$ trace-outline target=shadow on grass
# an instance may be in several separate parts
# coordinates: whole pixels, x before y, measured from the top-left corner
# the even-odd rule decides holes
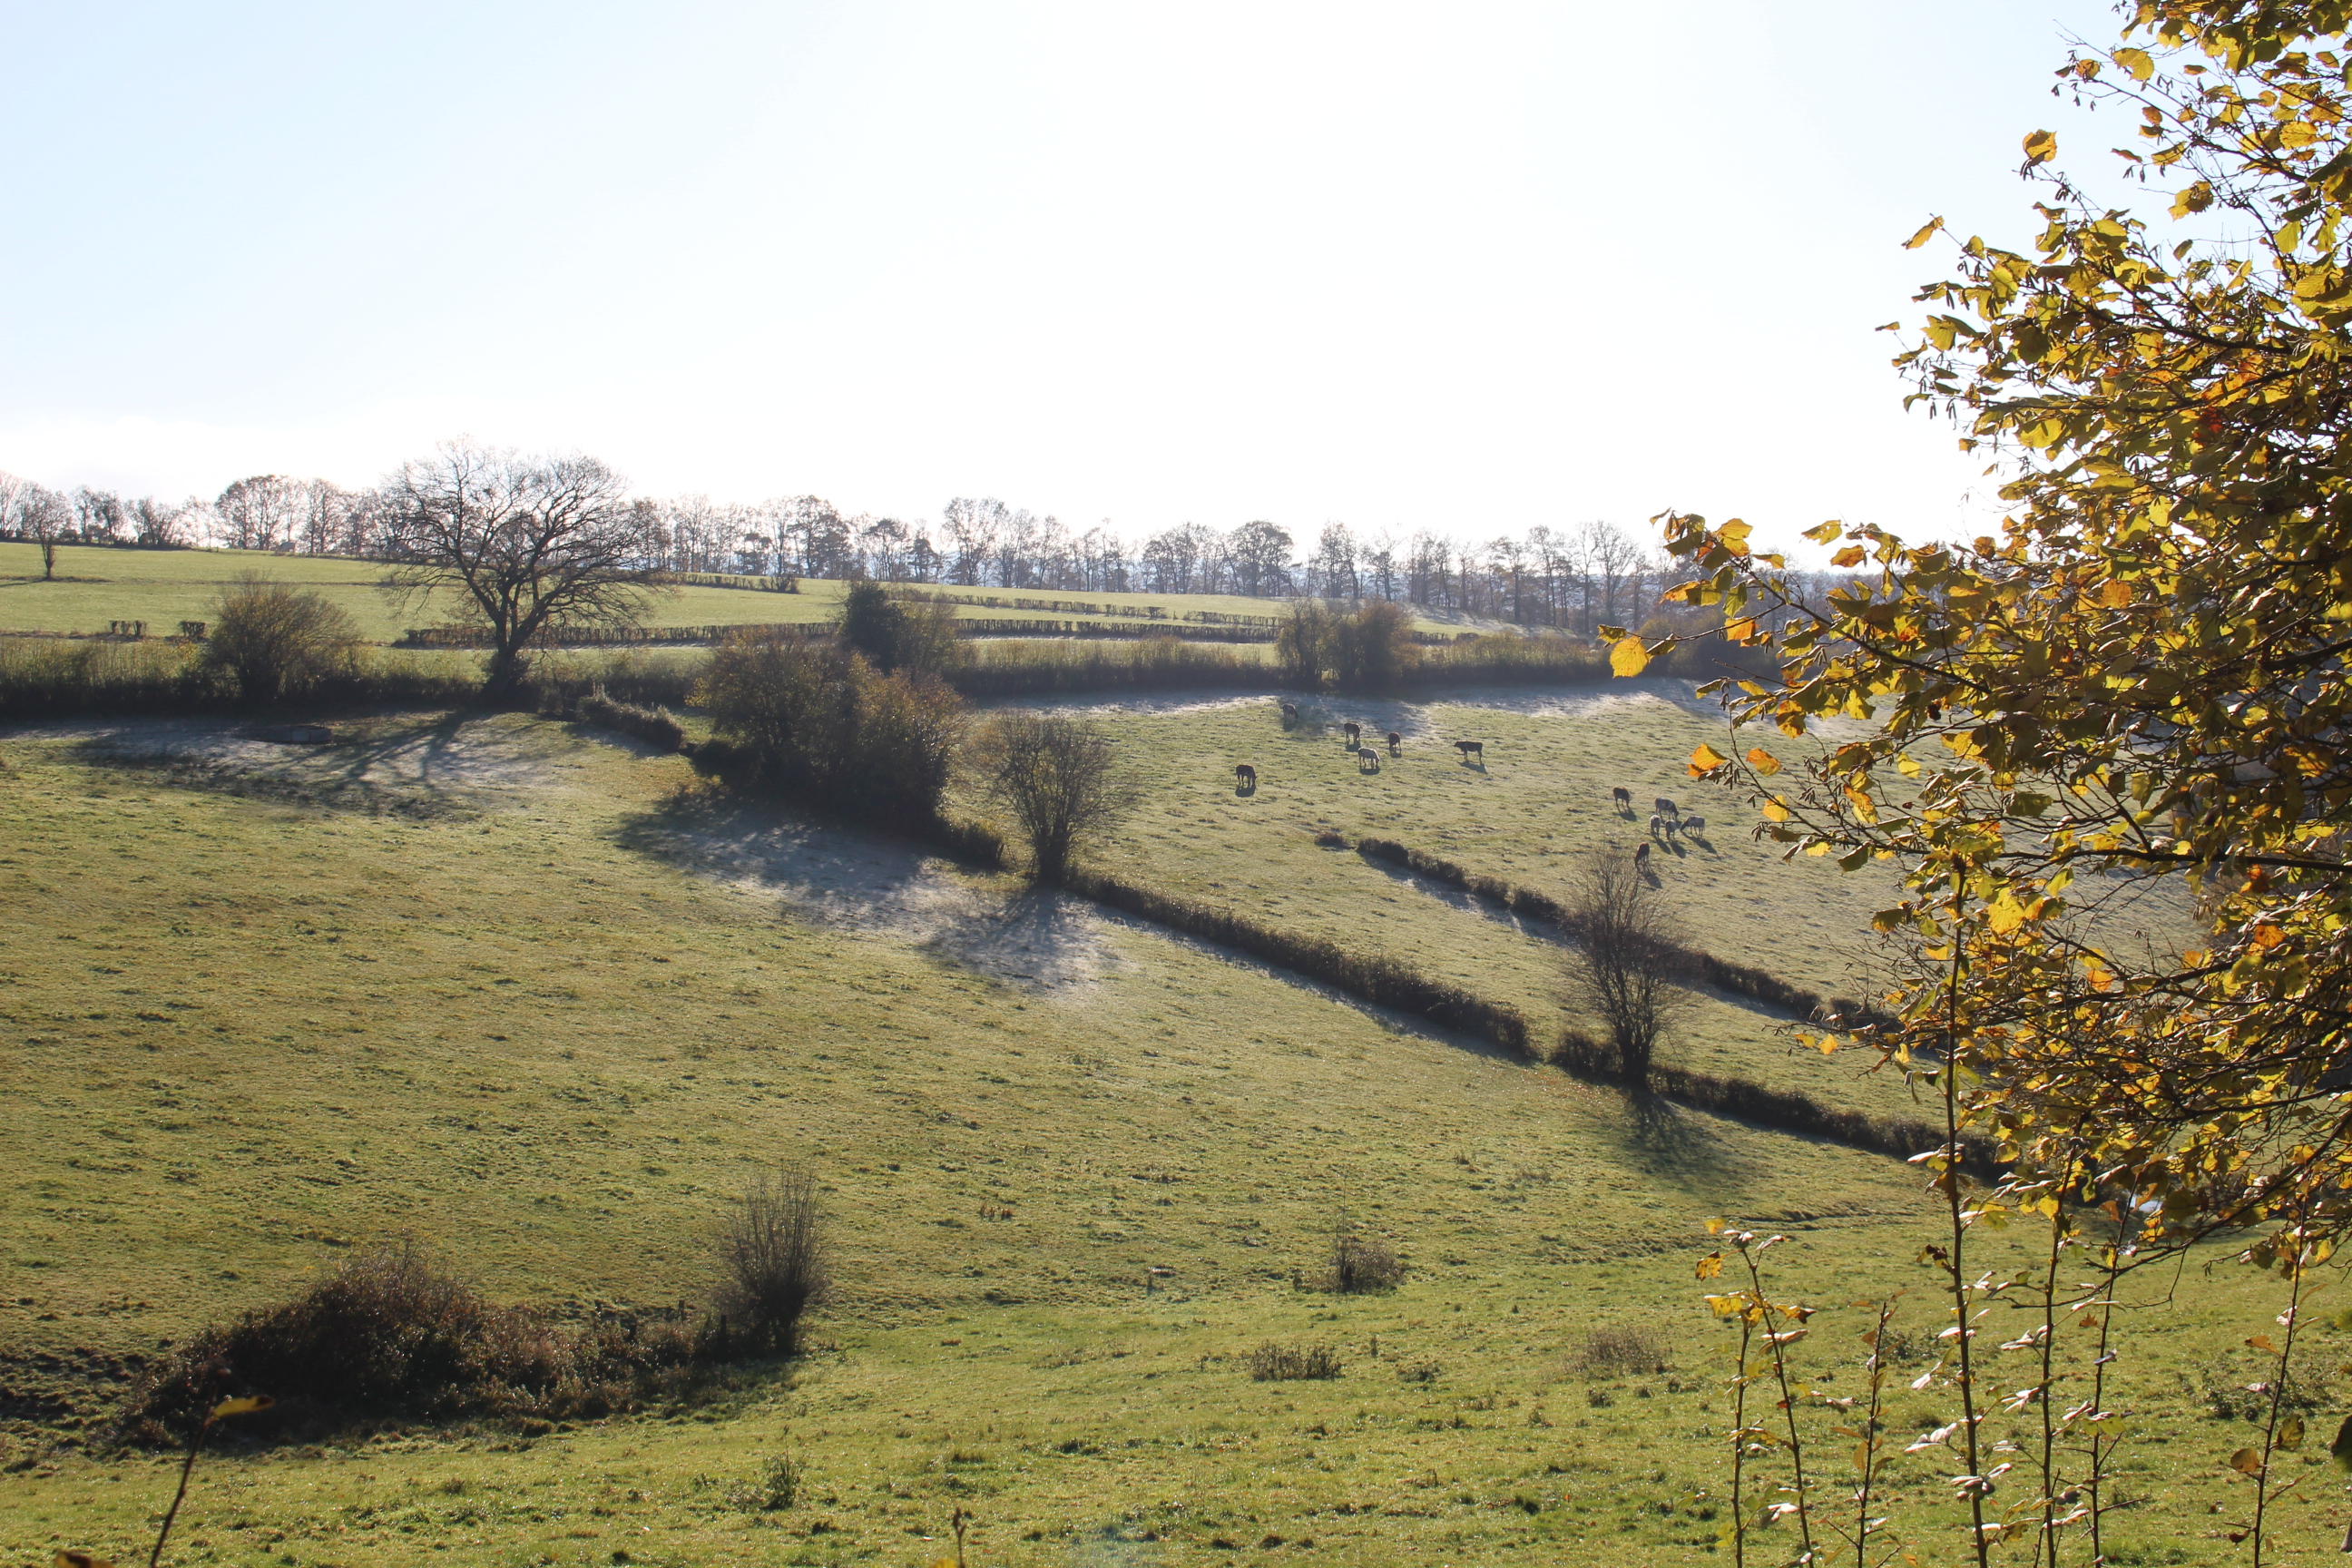
[[[855,827],[821,823],[779,806],[700,783],[672,793],[652,808],[623,818],[614,840],[628,851],[677,861],[743,890],[777,897],[788,911],[819,925],[896,942],[992,979],[1050,990],[1089,984],[1114,960],[1089,904],[1002,874],[964,872],[922,844]]]

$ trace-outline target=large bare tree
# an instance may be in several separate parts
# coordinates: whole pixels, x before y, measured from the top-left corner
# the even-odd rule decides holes
[[[432,458],[405,463],[383,486],[393,569],[383,581],[386,590],[404,605],[450,589],[488,634],[491,648],[488,689],[493,695],[511,692],[525,676],[529,645],[549,626],[632,625],[642,612],[654,579],[639,518],[627,504],[625,481],[600,461],[582,455],[527,456],[460,439],[441,444]]]
[[[1083,842],[1107,832],[1132,805],[1137,795],[1131,784],[1119,776],[1110,739],[1088,722],[1013,709],[998,714],[981,733],[971,760],[988,796],[1010,812],[1031,850],[1039,880],[1058,883],[1067,873]]]

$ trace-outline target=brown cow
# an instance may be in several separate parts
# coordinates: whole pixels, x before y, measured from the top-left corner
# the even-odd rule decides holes
[[[1401,746],[1402,737],[1400,731],[1391,731],[1386,733],[1386,741],[1388,747],[1391,753],[1395,753]]]
[[[1355,721],[1347,721],[1341,726],[1343,737],[1347,746],[1352,749],[1360,744],[1362,730],[1361,725]]]
[[[1475,741],[1457,741],[1453,744],[1462,754],[1465,761],[1475,753],[1483,764],[1483,743]]]
[[[1255,770],[1252,764],[1241,763],[1234,768],[1238,788],[1255,789],[1257,781]]]

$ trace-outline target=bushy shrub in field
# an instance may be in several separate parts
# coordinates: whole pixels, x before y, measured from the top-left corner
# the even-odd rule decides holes
[[[863,654],[877,669],[946,672],[957,663],[956,605],[938,595],[891,590],[870,581],[858,581],[850,584],[834,630],[843,647]]]
[[[394,1411],[428,1416],[592,1414],[625,1401],[648,1372],[685,1364],[696,1355],[695,1336],[683,1325],[626,1334],[601,1326],[573,1335],[530,1309],[493,1304],[413,1245],[365,1252],[286,1300],[247,1313],[232,1325],[208,1327],[179,1347],[133,1388],[116,1426],[121,1438],[139,1445],[177,1441],[192,1431],[215,1399],[235,1393],[268,1393],[285,1415],[322,1416]]]
[[[1340,1293],[1374,1293],[1393,1289],[1402,1282],[1407,1270],[1381,1243],[1363,1237],[1352,1227],[1343,1224],[1335,1230],[1328,1269],[1319,1282],[1324,1289]]]
[[[936,820],[964,720],[961,700],[928,673],[879,671],[860,654],[823,647],[788,632],[762,631],[731,637],[715,650],[696,697],[709,711],[718,745],[709,754],[763,787],[827,806],[848,816],[919,825]]]
[[[231,581],[221,592],[203,648],[205,668],[231,679],[244,700],[262,706],[304,696],[331,678],[354,672],[359,653],[356,628],[348,613],[325,596],[248,572]]]
[[[1590,1378],[1621,1377],[1664,1372],[1668,1358],[1668,1347],[1664,1336],[1655,1328],[1639,1322],[1603,1325],[1589,1331],[1569,1358],[1569,1368],[1574,1374]]]
[[[718,1250],[723,1273],[717,1305],[758,1346],[789,1356],[798,1351],[801,1321],[808,1311],[824,1301],[830,1289],[827,1245],[814,1177],[804,1170],[790,1167],[776,1173],[764,1173],[745,1190],[721,1228]]]

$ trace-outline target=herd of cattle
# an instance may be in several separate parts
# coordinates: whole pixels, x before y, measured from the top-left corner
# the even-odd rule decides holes
[[[1646,865],[1654,844],[1662,840],[1671,846],[1678,836],[1702,837],[1706,825],[1704,816],[1684,814],[1671,797],[1654,797],[1647,840],[1637,847],[1633,856],[1636,865]],[[1340,725],[1345,749],[1368,772],[1379,772],[1381,753],[1363,742],[1364,726],[1350,720]],[[1254,764],[1244,763],[1234,766],[1237,789],[1255,790],[1258,777]],[[1634,815],[1633,794],[1621,785],[1612,790],[1612,805],[1629,818]],[[1452,742],[1465,762],[1475,756],[1483,768],[1483,742],[1458,740]],[[1286,730],[1299,721],[1301,714],[1296,703],[1281,703],[1282,721]],[[1385,732],[1386,749],[1391,756],[1399,755],[1403,738],[1401,732],[1393,730]]]

